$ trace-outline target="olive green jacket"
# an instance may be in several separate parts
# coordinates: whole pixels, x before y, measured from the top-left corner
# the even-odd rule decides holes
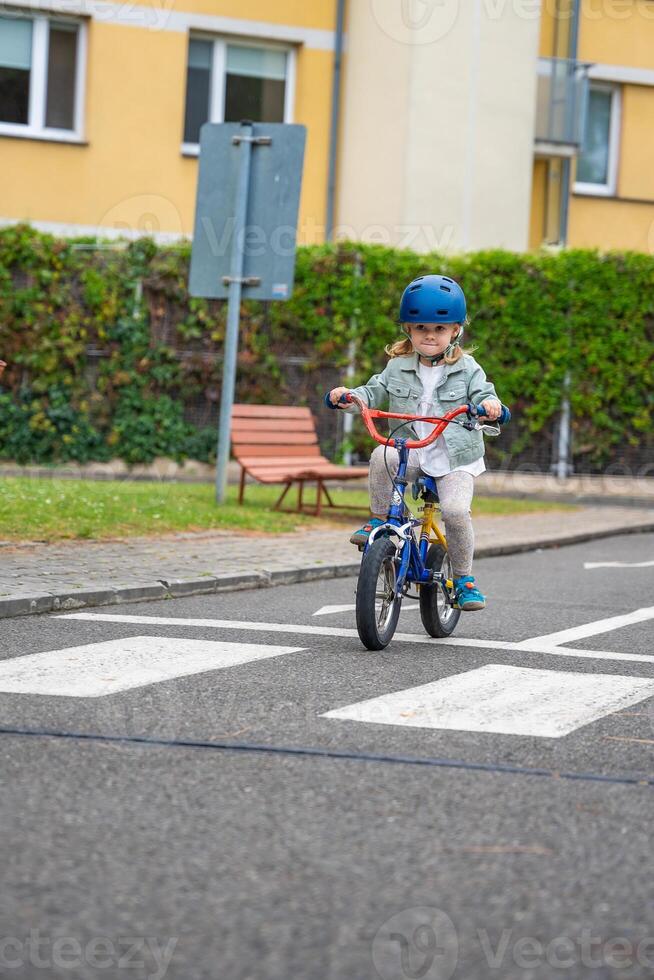
[[[370,407],[403,414],[416,414],[423,395],[423,388],[418,369],[418,355],[414,354],[397,357],[390,360],[383,372],[374,376],[365,385],[350,389]],[[498,398],[494,385],[488,381],[484,371],[472,356],[466,354],[454,364],[446,364],[443,378],[434,390],[433,401],[434,415],[442,415],[467,402],[478,405],[487,398]],[[454,423],[446,426],[443,435],[452,468],[471,463],[484,455],[484,442],[482,431],[470,431]],[[418,438],[414,427],[409,422],[395,433],[399,437]],[[396,420],[388,420],[391,428],[400,423]]]

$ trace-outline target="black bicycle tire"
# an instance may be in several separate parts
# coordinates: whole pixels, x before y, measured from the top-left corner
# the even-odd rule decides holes
[[[387,537],[380,537],[375,540],[363,557],[360,568],[356,596],[356,618],[357,630],[362,643],[368,650],[382,650],[389,644],[395,632],[401,608],[401,596],[395,600],[392,614],[386,629],[381,631],[377,622],[375,604],[378,577],[383,562],[389,558],[394,558],[396,554],[396,547]]]
[[[457,609],[453,610],[451,620],[445,625],[441,619],[437,605],[438,591],[442,588],[438,583],[431,585],[421,585],[419,601],[421,620],[426,631],[431,637],[440,638],[452,635],[461,615],[461,610]],[[440,571],[447,550],[439,543],[430,545],[424,566],[432,570],[437,567]]]

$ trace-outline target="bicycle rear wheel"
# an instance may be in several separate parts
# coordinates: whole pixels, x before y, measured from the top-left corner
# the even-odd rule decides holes
[[[356,620],[359,637],[366,648],[370,650],[380,650],[385,648],[393,637],[400,613],[402,596],[397,592],[397,579],[396,548],[388,538],[381,537],[375,540],[364,556],[360,568],[356,598]]]
[[[461,610],[453,608],[447,601],[440,584],[435,583],[430,585],[421,585],[419,602],[422,622],[427,633],[433,637],[445,637],[452,634],[460,618]],[[425,566],[430,570],[440,572],[448,579],[452,580],[452,569],[448,553],[441,544],[432,544],[428,551]]]

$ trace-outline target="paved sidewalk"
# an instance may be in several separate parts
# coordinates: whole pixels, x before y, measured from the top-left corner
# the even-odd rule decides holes
[[[152,538],[129,538],[105,542],[61,542],[50,545],[37,542],[0,547],[0,617],[93,605],[223,591],[229,589],[261,587],[279,583],[356,574],[361,556],[348,541],[349,529],[345,526],[337,529],[315,529],[277,535],[223,532],[191,533]],[[475,518],[476,556],[482,557],[576,542],[623,532],[654,530],[654,509],[646,508],[603,506]]]

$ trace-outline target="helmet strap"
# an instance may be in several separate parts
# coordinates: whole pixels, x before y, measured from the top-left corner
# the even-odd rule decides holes
[[[432,357],[424,359],[431,360],[431,365],[432,367],[439,363],[447,356],[451,355],[459,345],[459,337],[457,336],[447,347],[444,352],[442,352]],[[419,356],[424,357],[424,354]]]

